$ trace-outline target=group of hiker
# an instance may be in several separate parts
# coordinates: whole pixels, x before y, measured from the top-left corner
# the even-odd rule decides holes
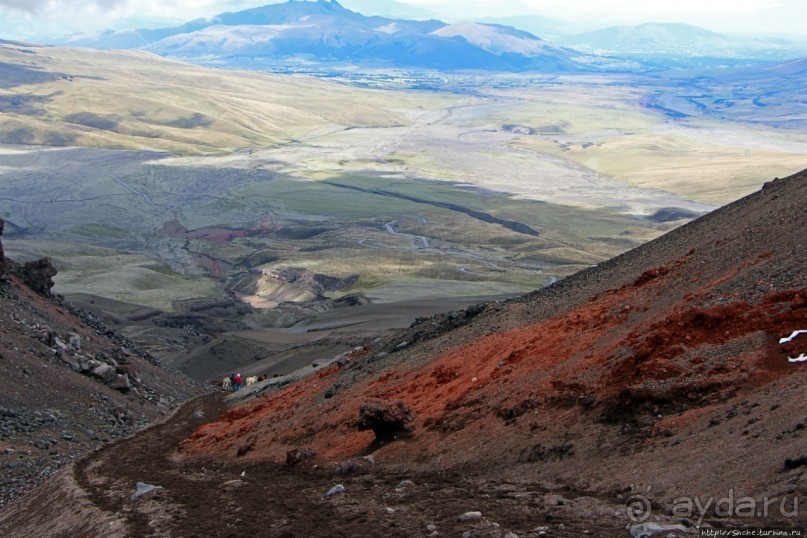
[[[234,373],[229,376],[224,378],[222,382],[222,389],[227,391],[232,390],[237,391],[241,389],[242,385],[242,377],[240,373]]]
[[[247,387],[259,381],[265,380],[267,377],[266,375],[258,376],[252,376],[248,377],[244,380],[240,373],[234,373],[222,380],[222,390],[228,391],[232,390],[237,391],[243,387]]]

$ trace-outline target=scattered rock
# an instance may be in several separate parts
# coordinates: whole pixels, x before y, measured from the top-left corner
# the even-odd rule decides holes
[[[375,462],[373,456],[367,456],[365,457],[348,460],[339,464],[336,468],[334,472],[341,475],[357,474],[367,472],[374,466]]]
[[[107,364],[102,364],[97,366],[91,370],[91,375],[97,378],[106,384],[111,383],[117,379],[117,373],[115,368]]]
[[[325,497],[329,497],[334,495],[347,493],[345,487],[341,484],[337,484],[329,489],[325,494]]]
[[[223,483],[221,487],[227,491],[231,491],[236,489],[240,487],[244,484],[244,481],[239,479],[234,479]]]
[[[663,525],[653,522],[649,522],[630,526],[630,533],[633,538],[650,538],[663,533],[669,533],[664,536],[670,536],[674,538],[680,535],[686,535],[687,531],[687,528],[680,524],[670,525]]]
[[[470,511],[460,515],[457,519],[459,522],[463,522],[476,521],[482,519],[482,513],[479,511]]]
[[[286,458],[286,464],[291,466],[300,464],[312,458],[316,455],[316,452],[311,448],[306,447],[301,449],[294,449],[287,451]]]
[[[134,499],[151,492],[159,489],[163,489],[163,487],[149,484],[141,482],[136,482],[136,490],[134,494],[133,494],[131,498]]]
[[[107,384],[112,389],[125,393],[131,391],[131,385],[129,381],[128,375],[124,374],[117,374],[115,379]]]
[[[81,336],[77,333],[73,332],[68,335],[68,342],[70,346],[77,351],[81,350]]]

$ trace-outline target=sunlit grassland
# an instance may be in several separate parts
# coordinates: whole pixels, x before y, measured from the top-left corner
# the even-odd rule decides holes
[[[51,79],[0,89],[0,95],[30,103],[27,107],[6,109],[1,112],[0,141],[11,143],[70,145],[124,149],[157,149],[183,154],[216,153],[239,147],[264,147],[288,142],[322,129],[358,126],[393,126],[406,124],[409,111],[442,107],[447,99],[435,96],[407,96],[384,91],[359,89],[303,77],[282,77],[261,73],[206,69],[138,52],[27,46],[22,53],[17,46],[0,46],[0,60],[40,72],[54,73]]]
[[[716,204],[728,203],[758,188],[761,180],[769,177],[789,175],[807,166],[807,138],[803,133],[778,131],[771,128],[696,118],[674,121],[661,112],[643,108],[639,103],[640,91],[618,86],[590,87],[573,84],[554,87],[532,89],[507,95],[525,99],[508,109],[506,114],[492,114],[486,118],[493,123],[525,126],[534,130],[534,135],[518,135],[509,143],[510,147],[553,156],[571,161],[636,187],[661,189],[693,199]]]
[[[333,230],[306,240],[248,239],[252,248],[259,244],[279,257],[267,267],[287,266],[302,267],[314,272],[343,277],[358,273],[361,277],[352,287],[330,295],[361,292],[386,300],[407,298],[402,289],[410,285],[412,293],[421,293],[428,282],[439,290],[466,295],[523,291],[547,284],[552,276],[562,277],[656,236],[659,232],[647,223],[630,217],[530,201],[501,194],[482,194],[441,183],[345,174],[331,178],[328,182],[280,180],[247,188],[250,197],[259,196],[286,210],[304,210],[325,219],[318,222]],[[535,227],[541,235],[532,236],[510,230],[500,224],[482,221],[463,212],[459,208],[487,213]],[[383,225],[392,221],[399,236],[388,233]],[[423,203],[397,198],[395,194],[421,199]],[[452,204],[456,209],[435,206],[440,203]],[[425,247],[417,236],[428,239],[429,246]],[[453,283],[444,289],[445,281]],[[440,292],[429,292],[429,298]]]
[[[622,180],[637,187],[662,189],[695,199],[718,204],[730,202],[758,188],[761,178],[788,175],[807,166],[807,155],[803,153],[726,145],[717,140],[711,144],[689,138],[684,134],[644,133],[615,137],[592,137],[592,141],[568,143],[538,138],[521,138],[512,142],[513,146],[537,152],[546,153],[572,160],[599,172]],[[760,139],[764,139],[764,133],[760,133]]]
[[[577,85],[570,85],[510,92],[505,95],[516,100],[504,113],[493,113],[485,118],[495,125],[523,125],[533,128],[538,135],[576,135],[613,130],[625,133],[647,130],[659,123],[658,114],[642,109],[635,103],[639,95],[632,89],[606,86],[596,87]]]

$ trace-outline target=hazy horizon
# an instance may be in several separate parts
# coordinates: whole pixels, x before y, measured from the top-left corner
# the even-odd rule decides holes
[[[436,18],[449,22],[497,17],[532,16],[550,17],[572,22],[582,30],[618,25],[634,25],[649,22],[676,22],[694,25],[713,31],[737,35],[774,35],[807,39],[803,21],[807,19],[807,3],[802,0],[737,0],[728,11],[723,2],[710,0],[662,0],[652,3],[623,0],[603,2],[592,0],[510,0],[504,2],[493,0],[340,0],[341,5],[364,14],[406,18]],[[175,25],[198,18],[210,17],[228,11],[238,11],[269,4],[282,3],[276,0],[179,0],[168,4],[153,0],[0,0],[0,38],[31,40],[67,35],[133,28],[154,28]]]

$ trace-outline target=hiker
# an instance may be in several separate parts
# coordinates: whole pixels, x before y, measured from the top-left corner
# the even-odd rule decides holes
[[[242,377],[240,373],[236,373],[234,380],[234,390],[236,391],[240,390],[242,383]]]

